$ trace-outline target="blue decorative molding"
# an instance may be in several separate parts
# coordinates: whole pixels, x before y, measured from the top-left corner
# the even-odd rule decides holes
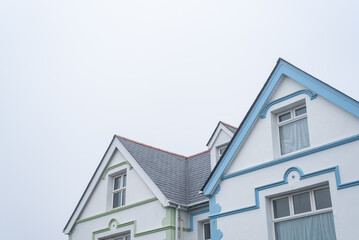
[[[294,97],[301,94],[307,94],[310,98],[312,100],[316,98],[317,96],[317,94],[315,94],[310,91],[306,89],[302,89],[304,90],[300,90],[293,93],[285,96],[281,98],[275,100],[267,104],[264,108],[260,117],[263,119],[266,117],[267,112],[271,106],[272,106],[286,100]]]
[[[210,215],[214,215],[219,214],[221,210],[221,206],[220,205],[216,203],[216,196],[219,192],[220,190],[220,186],[217,186],[217,187],[214,192],[214,194],[209,197],[209,205]],[[222,238],[223,234],[220,229],[217,228],[217,220],[216,218],[212,218],[210,221],[210,225],[211,237],[212,240],[219,240]]]
[[[306,150],[287,156],[280,158],[264,163],[251,167],[231,173],[223,175],[221,179],[223,180],[231,178],[251,172],[268,167],[275,165],[292,160],[305,156],[319,152],[325,150],[342,145],[348,143],[358,140],[359,140],[359,134],[349,137],[336,141],[316,147]]]
[[[209,217],[211,219],[215,219],[227,216],[244,212],[253,210],[258,209],[260,208],[259,199],[259,191],[275,187],[286,184],[288,183],[288,179],[289,173],[294,171],[298,172],[300,176],[300,180],[320,175],[327,173],[333,172],[335,173],[336,185],[337,189],[339,190],[359,185],[359,180],[346,183],[341,183],[339,168],[339,166],[334,166],[336,167],[333,167],[321,170],[307,174],[303,174],[303,171],[298,167],[292,167],[288,169],[285,173],[282,181],[277,182],[255,188],[254,193],[255,191],[255,205],[234,210],[221,213],[213,214],[211,213]]]
[[[209,212],[209,211],[208,207],[207,209],[199,210],[201,211],[194,212],[190,214],[190,225],[189,232],[193,231],[193,218],[194,216]]]
[[[237,151],[242,144],[257,118],[260,114],[266,102],[274,90],[277,84],[283,75],[287,76],[307,88],[350,113],[359,118],[359,102],[358,102],[319,80],[287,62],[282,59],[279,59],[274,69],[247,114],[223,155],[212,172],[210,176],[202,190],[204,195],[211,195],[216,188],[223,174],[224,173],[234,157]]]

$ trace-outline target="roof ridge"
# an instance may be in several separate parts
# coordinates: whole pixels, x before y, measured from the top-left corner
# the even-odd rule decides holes
[[[187,158],[186,156],[179,154],[175,153],[165,150],[155,147],[154,147],[150,145],[139,142],[125,137],[115,134],[116,137],[124,139],[132,142],[135,143],[154,149],[167,153],[178,156],[182,157]]]
[[[221,123],[228,126],[233,128],[238,129],[238,127],[236,127],[227,123],[226,123],[222,121],[220,121]]]
[[[207,150],[205,150],[201,152],[191,155],[185,158],[190,158],[204,153],[210,151],[209,149]]]

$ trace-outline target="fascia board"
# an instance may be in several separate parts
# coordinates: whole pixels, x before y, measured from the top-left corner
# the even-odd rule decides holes
[[[276,66],[270,76],[248,113],[221,159],[217,164],[214,170],[207,181],[203,189],[203,195],[212,195],[221,178],[250,130],[255,122],[265,104],[269,98],[282,76],[285,75],[296,81],[311,90],[357,117],[359,117],[359,102],[356,101],[332,87],[317,79],[305,72],[282,59],[279,59]]]
[[[109,146],[96,170],[80,200],[73,213],[63,231],[65,234],[69,234],[79,216],[87,202],[93,191],[102,174],[111,158],[111,157],[117,147],[114,144],[115,137],[113,139]]]
[[[216,141],[217,138],[221,130],[222,130],[226,133],[231,137],[233,137],[234,134],[225,126],[224,125],[224,124],[220,122],[218,126],[217,126],[215,131],[209,142],[207,146],[208,146],[209,149],[211,149]]]
[[[119,151],[124,155],[125,159],[129,162],[139,175],[145,183],[161,203],[164,207],[168,206],[168,200],[162,192],[158,187],[143,169],[133,157],[120,141],[116,138],[115,142],[114,143]]]
[[[164,207],[168,205],[168,200],[164,195],[149,177],[123,145],[115,136],[111,143],[104,156],[91,180],[75,210],[63,231],[65,234],[69,234],[75,223],[82,211],[90,197],[95,188],[97,183],[100,179],[108,164],[112,156],[116,149],[122,153],[126,159],[140,176],[153,193],[161,203]]]

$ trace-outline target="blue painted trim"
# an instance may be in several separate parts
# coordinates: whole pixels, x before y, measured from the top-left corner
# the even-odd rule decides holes
[[[217,186],[214,192],[214,194],[209,197],[209,205],[210,215],[212,215],[219,214],[221,210],[221,206],[220,205],[216,203],[216,196],[219,192],[221,188],[220,186]],[[219,240],[222,238],[223,234],[220,229],[217,228],[217,220],[216,218],[212,218],[210,222],[211,239],[214,240]]]
[[[223,236],[223,234],[221,230],[217,228],[217,219],[215,218],[216,219],[211,219],[210,222],[211,239],[212,240],[220,240]]]
[[[255,101],[240,126],[227,149],[208,179],[206,184],[203,189],[203,195],[212,195],[223,174],[227,168],[252,127],[269,97],[274,90],[282,75],[285,75],[296,81],[300,84],[321,96],[359,118],[359,102],[356,101],[335,89],[324,83],[287,62],[281,59],[279,59],[278,63]]]
[[[204,203],[190,207],[189,206],[188,210],[192,210],[203,207],[208,207],[209,206],[209,202],[205,202],[207,203]]]
[[[339,170],[339,166],[334,166],[336,167],[333,167],[321,170],[307,174],[303,174],[303,171],[298,167],[292,167],[288,169],[285,173],[282,181],[277,182],[255,188],[254,193],[255,191],[255,205],[234,210],[222,213],[212,214],[210,214],[209,218],[211,219],[215,219],[227,216],[244,212],[253,210],[258,209],[260,208],[259,199],[259,191],[279,186],[283,185],[288,183],[288,179],[289,173],[294,171],[298,172],[300,176],[300,180],[305,179],[324,174],[328,173],[333,172],[335,173],[336,185],[337,189],[339,190],[359,185],[359,180],[346,183],[341,183],[340,173]]]
[[[208,208],[206,209],[191,213],[190,216],[190,226],[189,230],[190,232],[193,231],[193,218],[194,216],[209,212],[209,209]]]
[[[221,179],[223,180],[231,178],[251,172],[258,170],[275,165],[292,160],[305,156],[319,152],[325,150],[345,144],[351,142],[358,140],[359,140],[359,134],[349,137],[336,141],[326,144],[313,148],[297,153],[287,156],[280,158],[261,164],[228,174],[223,175]]]
[[[317,95],[306,89],[302,89],[304,90],[300,90],[293,93],[285,96],[281,98],[275,100],[267,104],[264,108],[262,112],[261,117],[263,120],[266,116],[267,112],[268,111],[270,107],[281,102],[289,99],[299,95],[302,94],[307,94],[310,98],[312,100],[316,98],[317,96]]]

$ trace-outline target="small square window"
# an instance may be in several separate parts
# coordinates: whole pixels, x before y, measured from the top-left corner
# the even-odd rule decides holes
[[[287,216],[291,215],[290,214],[289,203],[289,199],[288,197],[284,197],[273,201],[274,218],[279,218]]]
[[[307,193],[302,193],[297,195],[293,195],[293,196],[294,214],[298,214],[308,212],[312,211],[311,210],[311,205],[309,192],[305,192]]]

